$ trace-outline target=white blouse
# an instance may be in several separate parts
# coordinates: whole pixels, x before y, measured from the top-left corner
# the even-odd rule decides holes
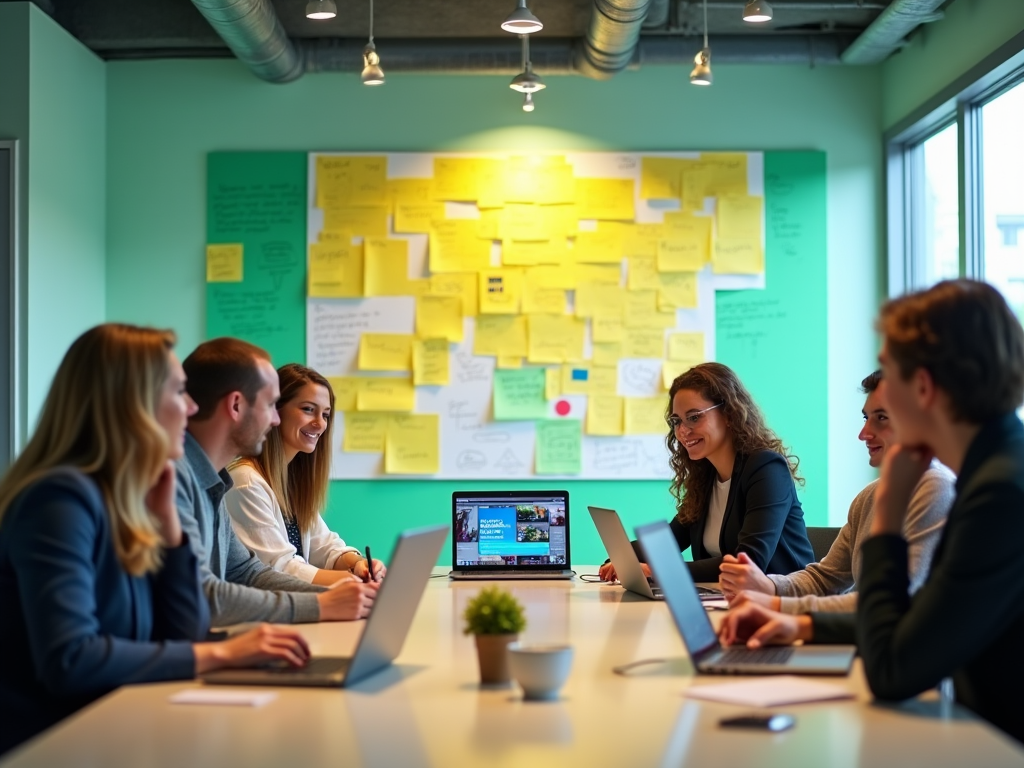
[[[302,543],[306,558],[301,557],[289,540],[283,513],[272,489],[263,477],[250,465],[243,464],[229,471],[234,484],[225,496],[225,502],[235,533],[243,544],[255,553],[259,560],[275,569],[311,583],[318,569],[332,569],[339,557],[348,552],[358,552],[358,548],[347,546],[339,536],[328,528],[322,516],[318,515],[311,531],[302,532]]]
[[[731,477],[723,482],[715,480],[704,531],[703,542],[705,549],[711,557],[718,557],[722,556],[720,545],[721,530],[727,505],[731,484]]]

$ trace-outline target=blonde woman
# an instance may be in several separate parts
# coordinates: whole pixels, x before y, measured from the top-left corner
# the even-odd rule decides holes
[[[74,342],[58,368],[32,439],[0,483],[0,667],[0,754],[122,684],[189,678],[209,670],[280,659],[301,666],[310,655],[305,641],[292,630],[266,626],[222,643],[197,642],[206,637],[209,613],[200,585],[196,558],[182,533],[175,503],[175,473],[172,460],[182,455],[187,417],[196,409],[184,390],[185,375],[173,351],[174,337],[170,332],[109,323],[87,331]]]
[[[328,380],[314,370],[298,364],[288,364],[278,369],[280,396],[278,403],[279,424],[268,433],[260,455],[237,460],[229,469],[234,485],[224,498],[236,535],[264,564],[314,584],[326,586],[345,579],[367,579],[367,562],[357,548],[349,546],[327,526],[320,513],[325,504],[330,472],[334,394]],[[380,581],[386,572],[384,564],[374,559],[373,580]]]

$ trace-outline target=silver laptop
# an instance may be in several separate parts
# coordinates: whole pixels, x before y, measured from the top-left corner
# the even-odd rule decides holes
[[[661,589],[646,577],[641,567],[641,562],[628,536],[617,512],[613,510],[588,506],[589,511],[611,561],[614,566],[619,583],[627,590],[651,599],[663,600],[664,596]],[[697,590],[701,600],[721,600],[724,596],[721,590],[697,586]]]
[[[849,672],[856,650],[854,646],[831,645],[813,646],[786,646],[751,649],[740,647],[722,648],[709,618],[696,592],[691,576],[678,551],[678,545],[667,523],[660,521],[635,529],[648,562],[663,589],[668,607],[696,669],[701,673],[716,674],[768,674],[843,675]]]
[[[571,579],[569,495],[567,491],[460,491],[452,494],[452,579]]]
[[[201,676],[206,683],[296,686],[343,687],[356,683],[389,666],[401,650],[432,569],[436,562],[448,532],[448,526],[436,526],[405,532],[400,535],[387,574],[379,590],[365,627],[352,657],[319,657],[310,659],[305,667],[298,668],[282,665],[272,665],[256,668],[219,670]]]

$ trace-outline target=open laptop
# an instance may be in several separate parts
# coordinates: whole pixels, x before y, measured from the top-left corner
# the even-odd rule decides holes
[[[691,576],[678,551],[678,545],[667,523],[660,521],[635,529],[653,572],[664,590],[665,600],[697,671],[709,674],[768,674],[843,675],[848,673],[856,651],[855,647],[838,645],[769,647],[758,649],[739,647],[723,648],[709,618],[698,597]]]
[[[206,683],[293,686],[342,687],[356,683],[389,666],[401,650],[432,569],[437,560],[448,532],[448,526],[435,526],[406,532],[400,535],[387,572],[354,653],[351,657],[313,657],[304,668],[294,668],[282,665],[271,665],[255,668],[218,670],[201,676]]]
[[[568,491],[460,491],[452,494],[452,579],[572,579],[569,539],[570,513]]]
[[[614,566],[619,583],[627,590],[651,599],[663,600],[664,596],[661,589],[645,576],[639,559],[616,511],[592,506],[588,506],[589,511],[611,561]],[[720,590],[703,587],[696,587],[701,600],[719,600],[723,598],[723,594]]]

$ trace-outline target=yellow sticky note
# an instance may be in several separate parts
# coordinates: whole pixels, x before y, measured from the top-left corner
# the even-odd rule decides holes
[[[605,436],[623,435],[623,398],[618,396],[598,395],[592,395],[588,398],[586,424],[586,433],[590,435]]]
[[[537,287],[550,288],[559,288],[565,290],[576,288],[579,268],[569,265],[565,267],[543,266],[532,267],[526,270],[526,280]]]
[[[363,412],[346,412],[344,420],[344,435],[342,449],[347,452],[374,453],[382,452],[384,448],[387,429],[391,414],[385,413]]]
[[[556,240],[526,241],[502,240],[501,263],[506,266],[531,266],[547,264],[559,264],[566,260],[568,251],[566,240],[562,237]]]
[[[560,397],[562,393],[561,382],[561,368],[545,368],[545,399],[550,400]]]
[[[402,239],[374,238],[364,239],[364,296],[382,296],[415,295],[411,287],[408,272],[408,241]]]
[[[688,332],[686,333],[673,333],[668,336],[668,359],[672,361],[703,361],[705,353],[705,340],[703,332]]]
[[[501,231],[502,219],[504,212],[503,208],[480,209],[480,217],[476,222],[477,237],[481,239],[490,240],[500,240],[502,237]]]
[[[424,204],[433,202],[433,178],[408,177],[406,178],[387,179],[387,187],[390,201],[392,205],[400,203]]]
[[[551,234],[547,228],[547,219],[539,206],[531,203],[508,203],[503,210],[500,225],[500,233],[502,239],[521,241],[542,241],[551,239]]]
[[[539,212],[544,217],[546,229],[552,239],[568,237],[574,237],[578,231],[577,209],[575,204],[558,204],[554,205],[539,205]]]
[[[676,319],[675,311],[662,312],[657,307],[657,291],[628,291],[625,295],[625,303],[623,317],[625,328],[654,329],[663,329],[675,327]]]
[[[622,317],[626,295],[618,285],[590,283],[579,283],[575,293],[575,313],[577,317],[594,317],[598,315],[606,317]]]
[[[623,335],[622,348],[622,355],[627,358],[649,358],[662,359],[664,355],[664,333],[661,329],[641,328],[626,328]]]
[[[592,264],[579,264],[574,267],[577,283],[584,283],[584,282],[605,284],[618,286],[621,282],[621,264],[598,265]]]
[[[539,313],[560,315],[565,313],[567,309],[567,299],[565,290],[560,288],[548,288],[537,284],[531,277],[528,271],[523,280],[522,307],[521,311],[525,314],[532,314]]]
[[[611,315],[600,314],[592,316],[592,339],[594,343],[613,343],[622,341],[624,330],[624,325],[621,313],[617,316]]]
[[[652,434],[664,435],[669,431],[666,422],[666,413],[667,403],[665,397],[654,397],[650,398],[625,398],[624,407],[624,434],[629,435]]]
[[[661,288],[660,278],[657,268],[655,258],[645,257],[630,257],[627,263],[627,285],[629,290],[657,290]]]
[[[378,206],[387,204],[389,200],[389,192],[387,180],[387,159],[383,156],[318,156],[316,165],[317,185],[317,206],[324,209],[348,206]]]
[[[641,157],[640,197],[646,199],[671,199],[680,197],[680,175],[687,160],[678,158],[650,157]]]
[[[763,210],[763,197],[734,195],[719,198],[716,211],[717,223],[717,237],[722,240],[745,240],[761,242]]]
[[[588,365],[581,364],[579,365],[563,365],[561,369],[561,384],[562,394],[569,395],[585,395],[589,394],[590,388],[590,369]]]
[[[622,234],[615,231],[608,232],[599,230],[597,231],[582,231],[577,234],[574,247],[572,251],[574,261],[581,263],[606,263],[617,264],[622,261],[624,251]]]
[[[479,166],[479,161],[472,158],[434,158],[434,187],[433,192],[435,200],[466,201],[475,201],[478,196],[477,170]]]
[[[716,239],[712,262],[713,273],[722,274],[761,274],[764,270],[764,260],[760,240],[728,240]]]
[[[438,338],[453,342],[461,342],[463,338],[463,302],[459,296],[441,296],[425,295],[418,298],[416,304],[416,334],[421,339],[431,339]]]
[[[658,242],[657,255],[657,269],[662,272],[699,271],[710,258],[712,222],[711,217],[694,215],[688,212],[671,212],[665,214],[665,222],[663,226],[663,239]]]
[[[446,338],[416,340],[413,344],[412,354],[413,358],[413,381],[414,385],[444,386],[449,384],[449,343]]]
[[[583,359],[584,323],[578,319],[568,315],[535,314],[528,317],[529,337],[527,361],[534,364],[559,363]]]
[[[666,361],[663,365],[663,388],[668,391],[677,377],[701,362],[701,360],[695,360],[691,361]]]
[[[694,308],[698,306],[697,282],[697,274],[693,272],[659,272],[660,284],[658,295],[658,310],[665,311],[680,308]]]
[[[361,336],[358,357],[359,370],[396,371],[409,371],[411,363],[411,350],[413,337],[407,334],[363,333]]]
[[[429,233],[435,220],[444,219],[444,204],[435,202],[419,203],[400,201],[394,204],[394,211],[393,228],[395,233]]]
[[[356,410],[357,404],[357,396],[362,379],[354,377],[328,377],[328,380],[334,393],[335,401],[335,411],[342,412],[352,411]]]
[[[479,310],[481,314],[517,314],[520,310],[523,274],[520,270],[510,269],[492,269],[479,271]]]
[[[618,361],[622,356],[622,346],[621,342],[593,342],[593,348],[592,361],[595,366],[613,366],[617,365]]]
[[[442,273],[429,277],[429,294],[439,296],[451,296],[460,297],[462,304],[462,312],[464,316],[470,317],[478,314],[478,275],[474,273]]]
[[[522,368],[523,362],[523,357],[512,355],[498,355],[496,363],[498,369],[517,369]]]
[[[480,315],[476,320],[473,354],[484,356],[514,356],[525,357],[528,351],[527,336],[527,318],[521,315]]]
[[[384,205],[367,207],[346,207],[328,208],[324,210],[324,228],[330,230],[351,232],[354,236],[373,237],[387,237],[389,208]]]
[[[746,153],[701,153],[700,162],[705,169],[708,177],[707,184],[707,194],[718,197],[738,194],[745,195],[748,191],[748,158]]]
[[[363,245],[346,242],[312,243],[309,247],[308,296],[331,298],[358,297],[363,295]]]
[[[438,472],[440,463],[439,418],[437,414],[410,414],[406,415],[393,415],[390,420],[386,439],[385,454],[385,473],[390,474],[434,474]]]
[[[623,227],[624,237],[623,253],[626,257],[635,257],[656,258],[658,242],[664,238],[664,228],[662,224],[618,224]],[[612,222],[600,222],[599,231],[606,226]]]
[[[480,209],[501,209],[505,203],[505,180],[507,163],[505,159],[489,158],[482,158],[477,160],[476,171],[477,204]]]
[[[469,219],[434,220],[430,233],[429,248],[429,264],[431,273],[478,271],[489,268],[491,261],[491,242],[477,237],[475,220]]]
[[[576,178],[576,199],[579,219],[631,220],[635,219],[635,206],[634,195],[635,183],[633,179],[604,178]]]
[[[594,395],[604,395],[613,396],[617,394],[618,378],[618,371],[617,366],[591,366],[589,373],[589,394]]]
[[[412,411],[415,406],[415,389],[410,379],[394,378],[367,378],[360,380],[357,396],[356,409],[360,411],[383,411],[406,412]]]
[[[207,282],[213,283],[222,282],[243,282],[243,244],[236,243],[234,244],[211,244],[206,246],[207,276]]]

